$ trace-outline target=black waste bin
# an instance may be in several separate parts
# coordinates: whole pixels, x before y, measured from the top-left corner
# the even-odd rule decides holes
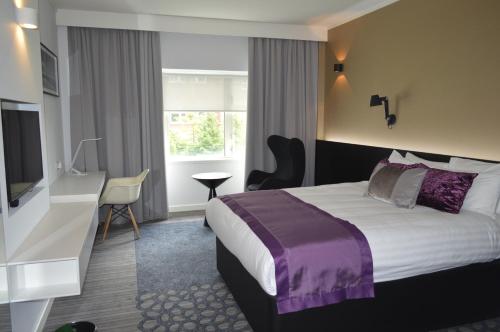
[[[95,332],[96,330],[95,324],[85,321],[81,321],[79,322],[74,322],[66,324],[57,329],[55,332]]]

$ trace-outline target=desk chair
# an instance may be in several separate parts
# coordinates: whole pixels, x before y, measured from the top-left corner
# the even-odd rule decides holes
[[[108,180],[104,191],[99,201],[99,207],[106,205],[110,205],[105,221],[103,240],[106,240],[111,222],[120,217],[130,218],[133,227],[135,232],[136,238],[140,237],[139,228],[134,215],[129,205],[136,202],[139,198],[142,183],[149,172],[148,168],[135,177],[113,178]],[[115,206],[121,206],[120,208],[116,208]]]

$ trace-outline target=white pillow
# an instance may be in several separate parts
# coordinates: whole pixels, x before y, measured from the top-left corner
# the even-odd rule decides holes
[[[467,159],[454,157],[450,159],[450,169],[456,171],[478,173],[478,176],[474,180],[473,184],[467,194],[463,204],[462,209],[481,213],[489,216],[495,219],[495,213],[499,213],[497,206],[500,196],[500,164],[483,162]]]
[[[405,158],[407,160],[411,163],[421,163],[429,167],[444,170],[448,170],[449,168],[449,163],[444,162],[440,162],[430,161],[419,157],[409,152],[407,152]]]
[[[500,163],[492,163],[457,157],[451,157],[450,162],[450,166],[453,165],[458,167],[470,169],[475,172],[483,172],[487,171],[492,167],[499,166],[500,164]]]
[[[388,159],[389,162],[392,163],[396,163],[408,165],[413,163],[409,161],[402,156],[397,150],[393,150],[391,154]]]

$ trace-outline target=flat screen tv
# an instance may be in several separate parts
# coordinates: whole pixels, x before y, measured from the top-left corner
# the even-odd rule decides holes
[[[1,111],[5,168],[8,200],[11,207],[16,207],[19,203],[19,198],[36,186],[43,178],[42,154],[41,149],[39,112],[29,107],[30,104],[13,102],[1,101]]]

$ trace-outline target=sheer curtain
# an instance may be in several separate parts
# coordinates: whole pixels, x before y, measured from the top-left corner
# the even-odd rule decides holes
[[[69,27],[68,36],[70,75],[70,116],[73,153],[82,138],[102,137],[104,139],[96,143],[87,143],[76,164],[77,168],[88,170],[106,170],[109,177],[134,176],[149,167],[150,172],[143,185],[141,197],[132,208],[140,221],[166,218],[168,210],[167,203],[164,149],[162,98],[162,82],[160,40],[158,32]]]
[[[275,166],[275,160],[266,143],[267,137],[276,134],[291,138],[295,136],[304,142],[306,153],[306,169],[303,185],[314,185],[314,170],[317,117],[318,42],[310,41],[257,38],[249,38],[248,104],[246,166],[246,174],[255,169],[273,171]]]

